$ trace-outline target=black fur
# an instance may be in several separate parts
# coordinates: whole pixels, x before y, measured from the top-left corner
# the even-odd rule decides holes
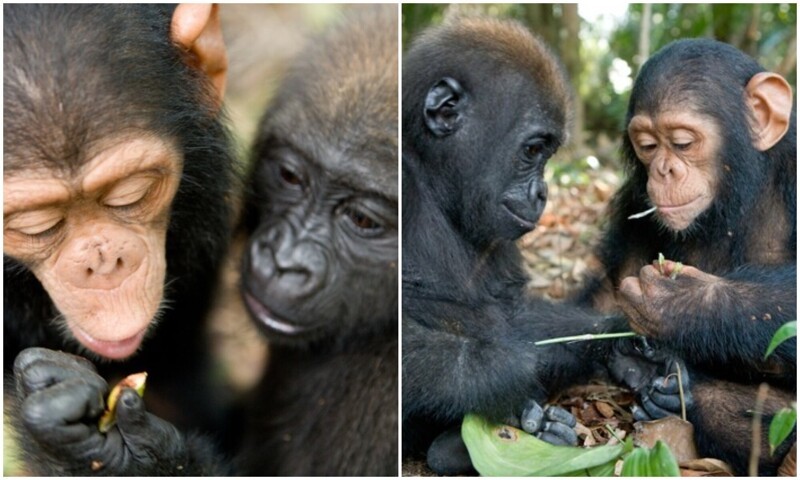
[[[796,393],[796,341],[784,342],[767,362],[763,359],[770,339],[781,325],[796,318],[796,107],[792,112],[788,133],[774,146],[763,153],[753,147],[744,89],[752,76],[765,70],[757,62],[731,46],[717,41],[696,39],[674,42],[657,53],[644,65],[634,85],[626,121],[641,112],[657,113],[680,104],[712,118],[723,136],[715,167],[721,180],[714,202],[685,232],[673,233],[661,226],[653,216],[628,221],[627,216],[649,208],[646,190],[647,170],[637,158],[627,134],[622,145],[628,178],[610,204],[610,220],[598,253],[606,270],[581,293],[586,303],[599,294],[603,283],[617,287],[624,276],[638,273],[638,268],[656,259],[659,254],[725,279],[710,301],[688,278],[677,277],[674,288],[681,301],[671,303],[663,316],[664,325],[682,325],[660,340],[659,345],[685,359],[694,377],[696,407],[688,412],[698,431],[698,453],[727,460],[740,475],[746,472],[750,438],[741,434],[752,420],[744,413],[755,405],[755,386],[764,380],[785,394]],[[723,390],[705,388],[721,379],[752,387]],[[721,401],[729,405],[731,416],[725,421],[708,422],[716,413]],[[774,474],[777,460],[762,456],[760,474]],[[766,250],[764,238],[775,244]]]
[[[227,248],[232,214],[229,206],[234,181],[233,160],[227,134],[210,94],[210,85],[182,51],[168,39],[172,7],[132,5],[4,5],[4,165],[6,172],[39,167],[68,170],[78,168],[86,161],[84,148],[110,134],[137,127],[157,136],[176,139],[184,154],[183,175],[171,212],[166,249],[168,265],[163,315],[153,337],[145,340],[142,350],[125,362],[100,364],[101,374],[108,379],[139,371],[149,371],[148,398],[160,400],[150,407],[181,427],[217,424],[222,412],[212,403],[206,347],[203,335],[203,318],[208,311],[220,261]],[[55,307],[34,275],[14,259],[4,256],[4,372],[7,377],[17,354],[26,347],[37,346],[85,354],[75,341],[63,336]],[[44,475],[60,472],[28,455],[32,470]]]
[[[269,367],[253,399],[243,451],[238,460],[239,473],[250,475],[397,475],[398,382],[397,347],[397,216],[397,7],[388,5],[361,10],[300,55],[261,122],[255,148],[255,163],[247,214],[252,239],[242,266],[242,289],[254,319],[271,341]],[[284,329],[269,327],[274,318],[283,323]],[[287,328],[300,330],[289,334]]]
[[[475,412],[499,421],[520,416],[528,399],[544,402],[550,392],[591,372],[592,361],[603,353],[602,341],[537,347],[534,341],[560,336],[613,330],[614,322],[567,304],[552,303],[526,295],[526,278],[515,240],[533,226],[544,205],[543,169],[546,162],[564,140],[569,104],[568,83],[553,55],[519,24],[485,19],[462,19],[428,31],[404,54],[403,91],[403,455],[422,453],[441,430],[459,423],[466,413]],[[525,221],[515,220],[505,209],[507,203],[526,214]]]

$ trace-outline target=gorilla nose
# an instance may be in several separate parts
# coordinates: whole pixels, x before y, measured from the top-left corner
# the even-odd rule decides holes
[[[528,198],[534,210],[541,213],[546,205],[548,192],[548,188],[546,183],[534,180],[529,184],[528,193]]]
[[[280,235],[262,235],[251,243],[250,256],[250,270],[255,279],[259,289],[272,296],[286,298],[284,299],[303,297],[313,294],[323,286],[327,272],[327,260],[321,248],[309,242],[296,242],[293,236],[285,232]]]
[[[315,293],[323,284],[326,277],[327,267],[327,261],[320,247],[308,242],[294,244],[291,248],[279,248],[275,254],[275,259],[277,274],[275,287],[280,289],[286,296],[301,297]]]

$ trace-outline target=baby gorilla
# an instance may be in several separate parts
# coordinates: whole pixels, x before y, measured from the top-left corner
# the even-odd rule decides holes
[[[501,422],[516,417],[525,429],[552,443],[575,443],[574,420],[566,411],[538,406],[554,391],[592,372],[593,360],[603,358],[603,341],[535,347],[535,341],[567,335],[597,333],[613,329],[614,322],[592,312],[566,304],[555,304],[526,294],[527,279],[515,240],[535,227],[548,198],[543,168],[565,139],[569,103],[568,82],[556,59],[539,40],[519,24],[479,18],[456,19],[417,38],[404,58],[403,81],[403,455],[427,453],[429,465],[439,473],[460,473],[471,464],[458,432],[464,415],[473,412]]]
[[[316,42],[296,62],[260,125],[247,216],[251,237],[242,267],[242,293],[253,319],[270,340],[270,364],[253,403],[240,469],[245,474],[321,476],[397,475],[397,414],[398,376],[397,353],[398,170],[397,165],[397,12],[393,4],[356,10],[348,22]]]

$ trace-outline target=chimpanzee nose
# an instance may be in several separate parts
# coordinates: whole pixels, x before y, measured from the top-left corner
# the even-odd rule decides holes
[[[105,231],[97,234],[78,237],[68,244],[64,253],[57,263],[56,268],[66,281],[79,288],[108,290],[118,287],[134,272],[139,268],[145,256],[146,247],[141,239],[134,235],[123,231]]]

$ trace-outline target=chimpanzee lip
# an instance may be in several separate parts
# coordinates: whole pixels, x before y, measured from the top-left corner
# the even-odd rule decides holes
[[[76,324],[70,323],[69,325],[73,335],[82,345],[96,354],[109,359],[116,360],[122,360],[132,355],[137,351],[141,344],[148,329],[146,328],[127,338],[119,340],[101,340],[95,338]]]
[[[693,204],[703,198],[702,195],[682,204],[674,205],[657,205],[658,211],[664,213],[672,212],[675,211],[680,210]]]
[[[306,329],[298,326],[287,320],[277,315],[265,306],[263,302],[245,289],[243,295],[247,308],[253,317],[260,321],[266,327],[270,330],[278,332],[287,335],[296,335],[305,331]]]

